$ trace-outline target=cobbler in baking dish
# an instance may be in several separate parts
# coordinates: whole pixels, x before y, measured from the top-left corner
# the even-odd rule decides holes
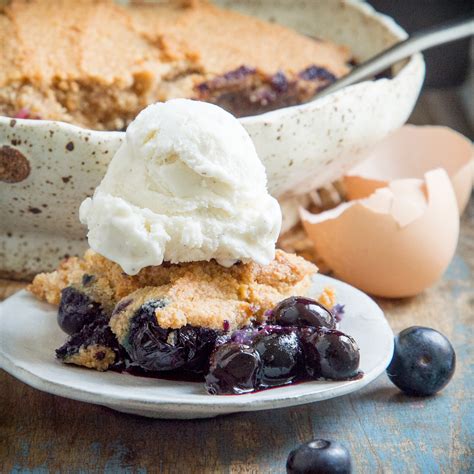
[[[349,50],[325,40],[306,37],[287,28],[215,6],[205,0],[173,1],[156,4],[136,4],[121,6],[107,0],[86,0],[79,2],[60,0],[12,0],[0,9],[0,114],[12,117],[60,120],[99,130],[117,130],[123,128],[148,104],[173,98],[192,98],[217,104],[238,116],[252,115],[307,101],[318,91],[348,71]]]

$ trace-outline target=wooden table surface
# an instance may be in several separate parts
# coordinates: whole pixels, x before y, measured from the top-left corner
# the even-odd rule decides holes
[[[205,420],[187,421],[155,420],[117,413],[109,409],[70,400],[36,391],[0,370],[0,472],[72,472],[249,473],[284,473],[287,454],[299,444],[316,437],[338,440],[344,443],[352,453],[355,471],[361,473],[390,472],[401,473],[474,472],[473,348],[474,304],[474,198],[462,219],[461,234],[457,252],[449,268],[439,283],[418,297],[401,300],[378,300],[395,332],[412,325],[425,325],[440,330],[450,339],[456,350],[458,363],[454,378],[445,390],[431,398],[411,398],[400,393],[389,381],[385,374],[361,391],[340,398],[293,408],[238,414]],[[453,126],[466,134],[466,123],[459,120],[459,114],[452,114],[453,102],[458,99],[449,92],[442,96],[425,93],[412,117],[415,123],[442,123]],[[0,284],[0,299],[22,288],[25,284],[3,280]]]

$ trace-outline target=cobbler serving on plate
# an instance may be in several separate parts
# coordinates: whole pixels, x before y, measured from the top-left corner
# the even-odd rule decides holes
[[[317,269],[314,265],[297,256],[277,251],[274,261],[267,265],[238,263],[227,269],[212,261],[147,267],[134,276],[126,275],[118,265],[89,250],[82,259],[72,258],[65,260],[55,272],[38,275],[28,289],[42,300],[58,305],[58,324],[71,338],[55,352],[63,362],[95,369],[125,371],[136,374],[204,380],[209,393],[243,393],[305,380],[324,378],[340,380],[358,376],[359,354],[357,345],[352,338],[336,329],[341,310],[336,304],[334,293],[328,288],[316,299],[292,295],[305,294]]]
[[[215,105],[183,99],[149,105],[127,128],[126,138],[112,159],[105,176],[92,197],[85,200],[80,207],[80,219],[88,228],[88,239],[91,249],[81,258],[73,257],[65,260],[55,272],[37,275],[29,290],[42,300],[59,305],[58,324],[71,338],[55,352],[62,361],[103,371],[109,369],[156,376],[197,377],[205,381],[207,392],[215,394],[238,394],[305,380],[322,378],[345,379],[358,376],[359,348],[351,337],[337,330],[335,296],[330,290],[325,290],[316,301],[305,296],[317,271],[316,266],[300,257],[275,249],[282,218],[278,202],[267,192],[265,170],[248,135],[236,118]]]

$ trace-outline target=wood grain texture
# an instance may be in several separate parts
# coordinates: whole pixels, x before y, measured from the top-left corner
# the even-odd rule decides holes
[[[153,420],[117,413],[109,409],[65,399],[34,390],[0,370],[0,472],[21,472],[192,473],[284,473],[287,454],[300,443],[315,437],[336,439],[346,444],[352,454],[356,473],[463,473],[474,472],[473,348],[474,306],[474,197],[463,217],[461,234],[457,254],[439,284],[417,297],[403,300],[379,300],[395,332],[412,325],[425,325],[439,330],[448,336],[456,349],[458,360],[456,374],[448,387],[435,397],[421,399],[404,396],[383,375],[373,383],[356,393],[336,399],[288,409],[233,415],[206,420],[186,421]],[[22,287],[21,283],[0,281],[0,297],[5,297]]]

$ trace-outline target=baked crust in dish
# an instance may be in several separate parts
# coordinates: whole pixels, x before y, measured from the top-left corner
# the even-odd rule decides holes
[[[0,115],[59,120],[98,130],[121,130],[149,103],[181,97],[203,100],[222,106],[237,116],[250,115],[306,101],[318,90],[348,71],[349,50],[324,40],[306,37],[284,27],[217,7],[205,1],[171,2],[155,4],[134,4],[127,7],[116,5],[110,0],[84,0],[77,2],[62,0],[13,0],[0,10]]]

